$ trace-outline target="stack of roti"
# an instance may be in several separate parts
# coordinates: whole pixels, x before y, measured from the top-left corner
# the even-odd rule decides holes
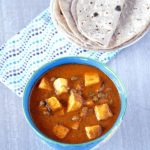
[[[67,38],[77,45],[86,49],[99,50],[113,50],[129,44],[140,37],[150,26],[150,0],[52,0],[52,17],[56,25],[58,30],[65,34]]]

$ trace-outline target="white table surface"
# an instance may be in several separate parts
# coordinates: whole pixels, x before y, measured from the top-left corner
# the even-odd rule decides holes
[[[150,150],[150,31],[144,38],[134,45],[128,48],[123,51],[115,58],[108,64],[120,77],[120,78],[125,84],[128,95],[128,102],[127,111],[125,116],[124,121],[120,128],[114,136],[105,144],[96,149],[105,150]],[[0,150],[46,150],[50,149],[47,145],[43,144],[39,138],[34,134],[32,130],[27,123],[25,119],[23,113],[22,104],[22,100],[23,99],[19,98],[6,87],[0,83]],[[49,0],[0,0],[0,45],[2,44],[26,25],[36,16],[49,5]]]

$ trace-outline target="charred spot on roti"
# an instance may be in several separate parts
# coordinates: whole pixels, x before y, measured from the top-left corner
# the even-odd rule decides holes
[[[93,15],[95,17],[97,17],[99,15],[96,11]]]
[[[109,22],[110,25],[113,23]]]
[[[115,9],[117,11],[121,11],[121,6],[119,5],[117,5]]]
[[[61,10],[60,9],[60,13],[63,17],[63,14]]]
[[[103,4],[100,5],[103,6]]]
[[[93,4],[93,2],[90,2],[90,4]]]
[[[98,25],[96,25],[96,29],[94,30],[99,31]]]

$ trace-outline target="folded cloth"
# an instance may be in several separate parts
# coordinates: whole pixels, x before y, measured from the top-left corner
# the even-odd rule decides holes
[[[68,56],[81,56],[95,59],[103,63],[106,63],[114,57],[119,51],[115,52],[106,52],[104,53],[96,51],[88,51],[78,47],[68,41],[59,33],[58,33],[53,24],[49,11],[47,9],[38,16],[26,27],[0,47],[0,81],[4,84],[19,96],[22,97],[26,85],[33,73],[43,65],[57,58]]]

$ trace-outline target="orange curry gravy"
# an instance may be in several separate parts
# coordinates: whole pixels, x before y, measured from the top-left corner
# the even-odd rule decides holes
[[[117,90],[113,82],[102,72],[98,69],[94,67],[86,65],[74,64],[68,64],[66,65],[62,65],[52,69],[43,75],[35,85],[31,93],[30,100],[30,113],[34,122],[41,132],[50,138],[60,142],[67,143],[80,143],[89,141],[94,139],[89,139],[86,134],[85,127],[95,125],[100,125],[102,130],[98,137],[103,135],[105,133],[112,127],[118,116],[120,111],[120,98]],[[71,90],[77,91],[81,95],[83,99],[82,98],[83,103],[81,108],[75,111],[67,112],[68,100]],[[41,105],[47,105],[40,102],[48,99],[54,95],[59,101],[64,109],[64,115],[60,115],[59,113],[51,111],[51,109]],[[108,104],[113,116],[103,120],[97,120],[94,110],[94,106],[104,104],[104,102]],[[67,79],[69,88],[67,93],[64,93],[60,95],[57,95],[53,85],[54,80],[58,78],[63,78]],[[99,75],[100,81],[97,83],[89,86],[85,86],[84,74],[89,72],[92,73],[96,73]],[[59,124],[66,127],[70,130],[64,138],[60,138],[54,134],[53,130],[54,126]],[[90,99],[93,101],[95,105],[88,107],[88,111],[84,117],[80,117],[82,109],[85,105],[86,101]],[[48,81],[50,88],[49,90],[38,88],[42,78],[44,78]],[[77,130],[70,127],[74,121],[79,121],[79,127]],[[98,97],[98,92],[100,93]]]

